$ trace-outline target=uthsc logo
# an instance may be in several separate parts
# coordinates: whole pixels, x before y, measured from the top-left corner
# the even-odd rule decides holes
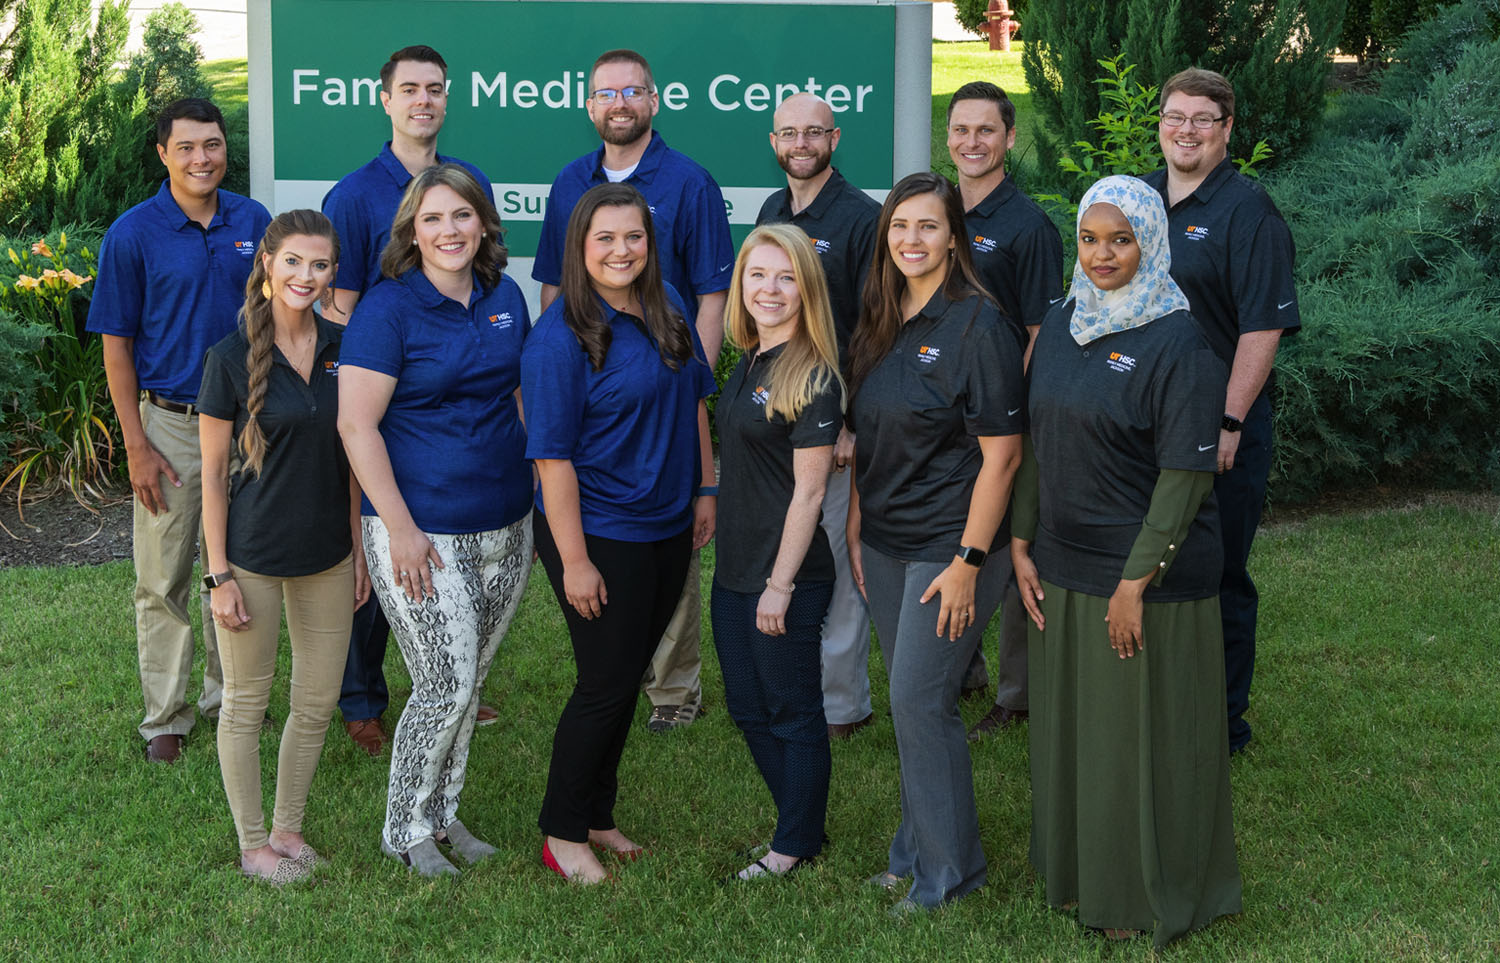
[[[1113,351],[1109,353],[1106,364],[1113,370],[1118,372],[1127,373],[1134,370],[1137,363],[1136,359],[1117,351]]]
[[[940,349],[934,346],[923,345],[918,348],[917,356],[920,362],[927,364],[933,364],[939,359],[941,354]]]
[[[1188,239],[1197,240],[1206,240],[1209,236],[1209,229],[1204,226],[1190,225],[1186,228],[1185,235]]]
[[[513,324],[513,320],[512,315],[508,312],[501,312],[489,316],[488,320],[492,327],[502,330],[510,328]]]

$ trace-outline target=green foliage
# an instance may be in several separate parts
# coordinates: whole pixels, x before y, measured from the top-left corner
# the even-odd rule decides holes
[[[1393,55],[1393,64],[1382,80],[1382,94],[1397,101],[1422,95],[1433,78],[1454,69],[1469,44],[1496,39],[1500,34],[1500,0],[1465,0],[1459,3],[1443,7],[1431,18],[1423,20],[1403,37]]]
[[[127,0],[103,0],[95,18],[88,0],[19,0],[13,28],[0,45],[6,52],[0,64],[0,154],[8,158],[0,179],[0,229],[25,234],[67,222],[110,222],[122,211],[153,193],[163,174],[155,149],[154,115],[162,106],[182,96],[204,96],[208,89],[196,64],[202,53],[190,37],[200,28],[196,19],[181,3],[170,3],[151,13],[144,22],[144,50],[132,56],[124,72],[117,71],[128,31]]]
[[[28,358],[36,376],[21,388],[31,395],[0,407],[0,433],[7,437],[8,447],[0,456],[0,492],[11,487],[18,503],[29,495],[43,495],[67,488],[80,503],[105,498],[115,467],[115,439],[119,437],[118,422],[109,399],[100,339],[85,333],[82,325],[95,268],[95,256],[91,246],[70,242],[65,231],[28,245],[6,245],[8,259],[0,269],[0,313],[19,320],[33,333],[45,334]]]
[[[1452,4],[1455,0],[1348,0],[1348,7],[1341,36],[1340,47],[1343,52],[1361,58],[1381,56],[1382,52],[1401,42],[1401,38],[1414,27],[1431,19],[1446,7]]]
[[[1116,55],[1139,67],[1142,82],[1159,84],[1184,67],[1197,66],[1220,71],[1236,86],[1237,102],[1234,135],[1241,144],[1266,141],[1280,159],[1290,157],[1312,133],[1322,108],[1322,91],[1328,69],[1328,55],[1337,43],[1344,12],[1344,0],[1130,0],[1081,4],[1064,0],[1032,0],[1022,61],[1037,105],[1051,133],[1039,142],[1044,167],[1062,155],[1060,145],[1085,141],[1101,147],[1096,119],[1106,106],[1097,87],[1074,81],[1094,74],[1093,64]]]
[[[48,328],[25,321],[7,311],[0,310],[0,452],[6,451],[17,438],[14,426],[34,419],[38,414],[35,397],[43,380],[43,374],[35,359],[50,332]],[[6,463],[0,455],[0,471]]]
[[[1341,97],[1324,124],[1324,132],[1297,162],[1268,180],[1298,240],[1299,301],[1305,328],[1278,353],[1277,463],[1273,484],[1277,501],[1297,500],[1325,490],[1379,483],[1500,487],[1500,445],[1492,427],[1500,413],[1500,293],[1493,280],[1500,263],[1500,99],[1486,74],[1497,55],[1493,44],[1475,44],[1415,102],[1408,132],[1387,98],[1358,95]]]

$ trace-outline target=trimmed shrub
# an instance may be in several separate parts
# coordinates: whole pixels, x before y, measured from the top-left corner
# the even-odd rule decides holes
[[[1435,77],[1424,95],[1418,98],[1412,108],[1413,122],[1404,148],[1411,158],[1459,157],[1500,148],[1500,70],[1500,40],[1473,42],[1465,45],[1452,69]]]
[[[1465,0],[1460,3],[1444,7],[1406,33],[1393,55],[1393,64],[1382,81],[1382,95],[1397,99],[1412,98],[1424,93],[1433,79],[1453,69],[1462,57],[1468,44],[1497,39],[1500,34],[1500,0]]]

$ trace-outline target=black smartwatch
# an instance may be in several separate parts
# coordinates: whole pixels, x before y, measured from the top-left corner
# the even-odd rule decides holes
[[[213,589],[235,579],[232,571],[226,571],[222,573],[208,573],[203,576],[203,582],[208,589]]]
[[[987,552],[973,547],[961,546],[956,554],[959,559],[968,564],[977,568],[982,567],[987,557]]]
[[[1243,422],[1226,413],[1223,417],[1221,424],[1222,430],[1233,433],[1237,433],[1241,431],[1243,427]]]

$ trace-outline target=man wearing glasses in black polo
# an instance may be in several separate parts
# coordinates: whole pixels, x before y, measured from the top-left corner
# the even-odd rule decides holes
[[[551,185],[532,274],[542,286],[541,306],[544,311],[560,292],[564,243],[569,216],[580,197],[595,184],[624,181],[638,190],[649,203],[663,279],[678,291],[697,330],[711,368],[718,356],[724,335],[723,314],[735,256],[721,190],[707,171],[685,155],[671,149],[651,126],[660,104],[648,62],[638,52],[623,49],[607,51],[596,59],[591,71],[587,113],[603,141],[600,147],[566,165]],[[701,606],[698,559],[694,552],[682,598],[654,656],[644,688],[654,707],[648,729],[662,733],[691,723],[701,710],[700,655]]]
[[[1188,69],[1171,77],[1161,89],[1159,141],[1167,166],[1144,179],[1162,194],[1168,213],[1172,276],[1188,298],[1191,311],[1217,354],[1230,368],[1215,484],[1225,555],[1220,597],[1225,651],[1229,747],[1235,753],[1247,746],[1252,733],[1245,719],[1253,670],[1258,596],[1246,566],[1263,505],[1272,452],[1271,369],[1280,338],[1301,328],[1293,280],[1294,243],[1287,225],[1262,186],[1237,171],[1227,152],[1236,104],[1233,88],[1223,76],[1208,70]]]

